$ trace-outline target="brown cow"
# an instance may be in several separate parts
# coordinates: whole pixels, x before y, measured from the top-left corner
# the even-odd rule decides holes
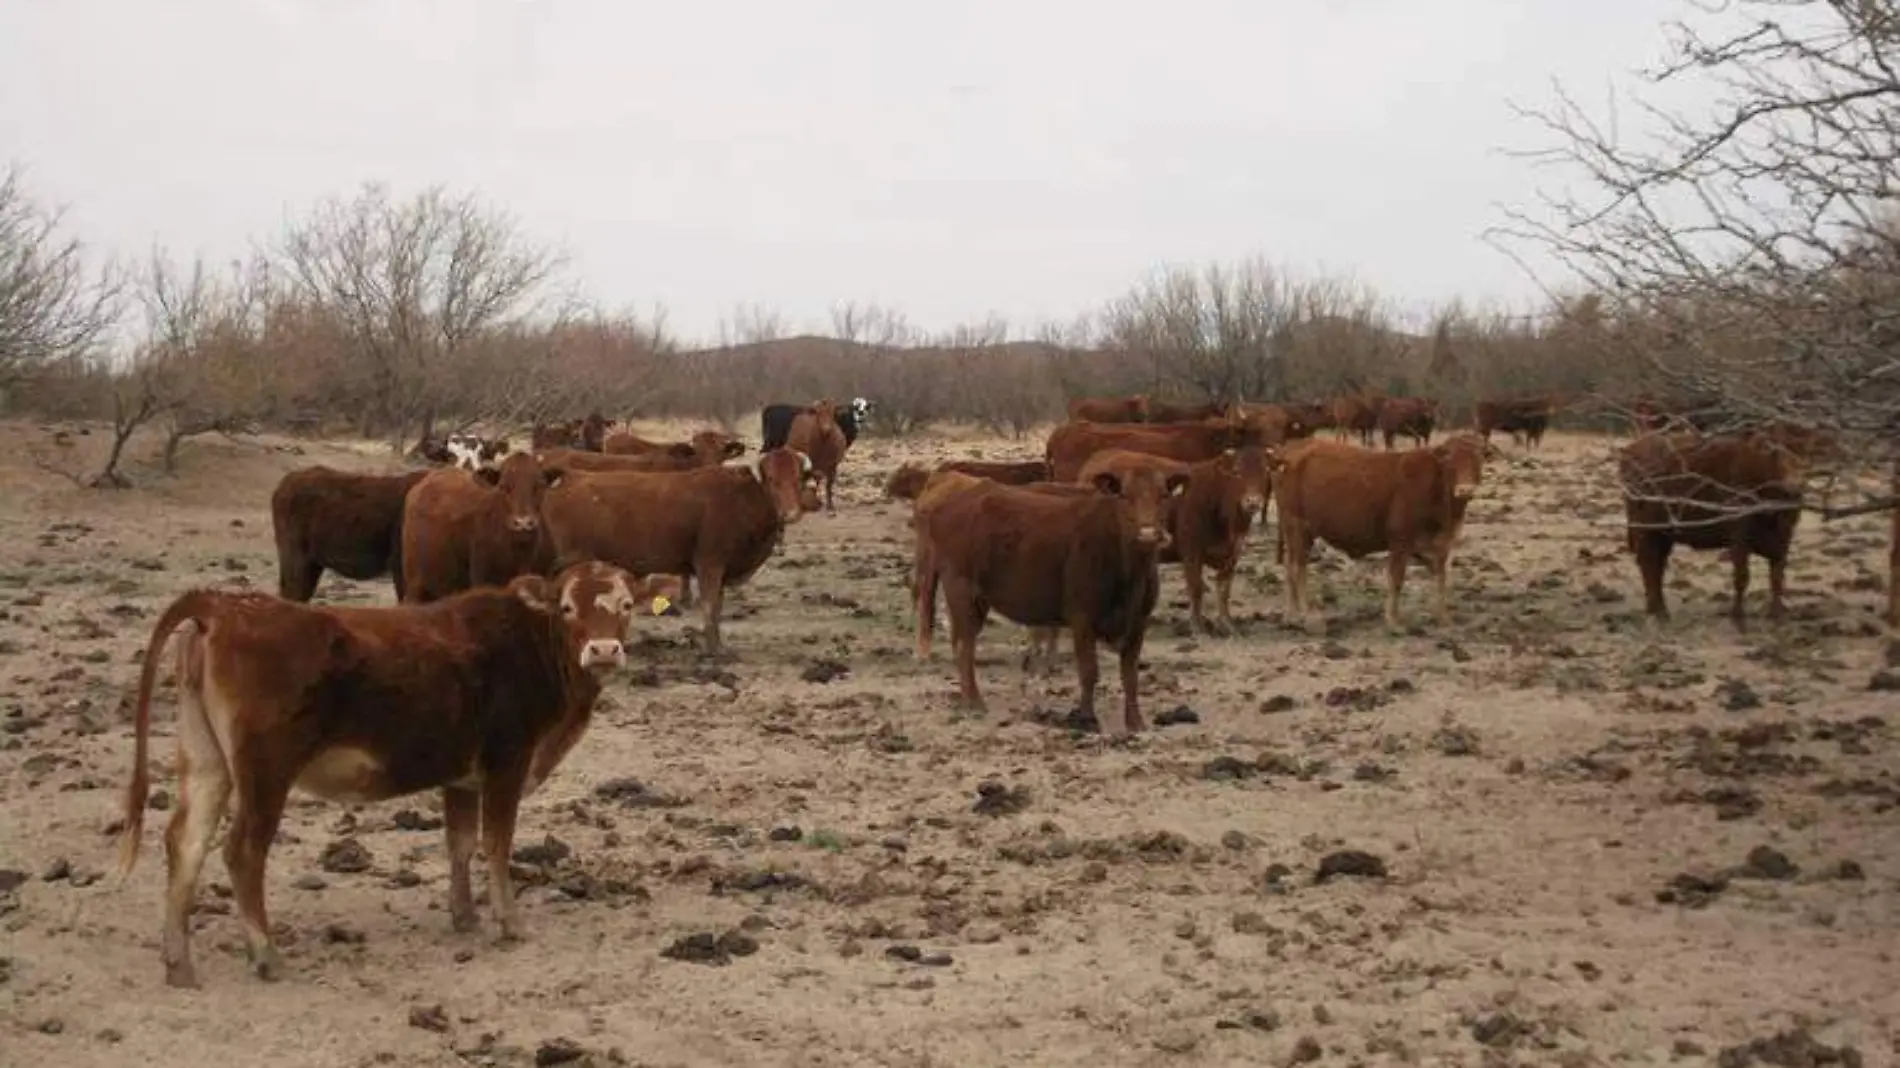
[[[1306,428],[1306,433],[1292,436],[1297,437],[1309,436],[1321,430],[1334,427],[1335,423],[1332,405],[1324,402],[1289,402],[1282,405],[1296,423]]]
[[[1109,473],[1126,478],[1131,471],[1144,467],[1164,474],[1185,474],[1190,480],[1180,498],[1170,500],[1167,515],[1167,540],[1159,558],[1161,563],[1181,563],[1188,592],[1191,626],[1204,633],[1214,632],[1204,613],[1205,584],[1204,568],[1211,566],[1215,569],[1216,613],[1220,633],[1232,634],[1234,629],[1230,608],[1231,589],[1243,544],[1256,516],[1262,516],[1271,495],[1272,470],[1277,458],[1269,451],[1250,446],[1215,459],[1190,465],[1142,454],[1113,449],[1094,455],[1084,467],[1078,481],[1089,484],[1098,474]]]
[[[346,472],[319,465],[290,471],[280,480],[271,497],[272,523],[278,558],[279,595],[289,601],[307,602],[313,597],[326,568],[352,579],[364,581],[391,574],[398,598],[402,594],[401,533],[406,493],[431,472],[424,470],[388,475]]]
[[[1070,401],[1067,409],[1070,421],[1104,423],[1140,423],[1149,421],[1149,400],[1145,395],[1138,394],[1120,398],[1078,398]]]
[[[490,899],[504,941],[521,937],[520,924],[508,867],[520,801],[545,780],[585,731],[600,688],[598,675],[625,665],[624,638],[636,611],[660,609],[655,588],[617,569],[590,562],[568,569],[553,581],[527,575],[502,588],[479,588],[424,606],[364,607],[307,606],[250,592],[194,590],[177,597],[158,619],[145,651],[134,712],[134,754],[119,844],[121,871],[129,874],[137,859],[149,789],[150,708],[164,645],[177,630],[177,799],[166,835],[167,883],[161,954],[169,986],[197,986],[188,928],[198,877],[228,803],[233,813],[224,856],[254,975],[273,980],[283,971],[265,907],[266,862],[292,787],[329,800],[366,804],[441,788],[449,865],[449,910],[454,930],[470,931],[478,924],[468,872],[479,828],[488,865]]]
[[[1384,397],[1367,394],[1349,394],[1335,398],[1332,404],[1332,423],[1336,440],[1344,442],[1356,434],[1362,445],[1370,447],[1373,442],[1373,435],[1378,428],[1380,412],[1384,403]]]
[[[1143,452],[1189,463],[1214,458],[1229,449],[1262,442],[1260,429],[1243,421],[1155,424],[1140,426],[1121,426],[1074,422],[1057,427],[1050,435],[1044,452],[1055,482],[1073,482],[1086,460],[1097,452],[1112,448]]]
[[[1097,641],[1106,640],[1118,648],[1125,706],[1121,721],[1104,720],[1102,732],[1114,737],[1142,727],[1138,695],[1140,651],[1157,596],[1157,555],[1163,536],[1163,499],[1182,490],[1187,478],[1143,471],[1124,481],[1103,474],[1093,496],[1068,498],[987,482],[955,493],[917,520],[930,557],[919,591],[919,623],[934,621],[935,592],[941,582],[949,614],[962,702],[979,710],[985,706],[975,681],[975,640],[991,610],[1028,627],[1068,626],[1074,643],[1080,685],[1079,704],[1083,717],[1093,717],[1098,676]]]
[[[1385,617],[1388,627],[1398,627],[1398,603],[1408,565],[1415,556],[1428,564],[1436,582],[1440,619],[1449,616],[1449,561],[1469,500],[1481,481],[1483,461],[1495,452],[1473,433],[1457,433],[1433,447],[1387,453],[1331,442],[1311,441],[1284,453],[1277,487],[1279,523],[1284,541],[1289,602],[1293,614],[1303,617],[1307,608],[1306,571],[1312,543],[1321,539],[1356,560],[1381,551],[1388,553]]]
[[[827,399],[806,407],[795,415],[788,431],[787,446],[807,457],[812,471],[823,480],[825,511],[834,513],[834,491],[838,468],[849,445],[838,423],[835,403]]]
[[[709,467],[680,472],[600,472],[572,474],[550,492],[542,506],[558,559],[593,558],[616,564],[638,574],[670,574],[697,578],[707,652],[722,652],[720,622],[724,590],[743,584],[763,565],[780,542],[785,527],[798,522],[803,513],[801,486],[811,470],[809,460],[794,450],[779,448],[760,453],[755,464]]]
[[[1278,446],[1288,441],[1308,438],[1314,433],[1316,426],[1305,421],[1305,417],[1292,406],[1277,404],[1239,404],[1241,418],[1258,431],[1258,443],[1271,447]]]
[[[935,472],[952,471],[1009,485],[1019,485],[1050,480],[1050,468],[1045,460],[1013,461],[952,460],[936,465]],[[894,471],[887,482],[884,491],[887,499],[916,499],[933,472],[913,463],[906,463]]]
[[[560,448],[569,448],[595,453],[604,452],[604,443],[609,421],[596,410],[582,419],[575,419],[555,424],[535,424],[531,434],[532,449],[538,451]]]
[[[696,458],[700,466],[712,466],[744,454],[746,446],[731,434],[716,430],[702,430],[693,434],[689,441],[681,443],[654,442],[626,432],[616,433],[604,439],[602,451],[607,454],[629,456],[664,454],[682,458]]]
[[[680,471],[703,467],[717,466],[724,462],[719,453],[697,450],[687,443],[672,443],[662,451],[634,454],[595,453],[581,450],[558,448],[537,452],[537,458],[545,465],[551,465],[574,471]]]
[[[1488,442],[1493,431],[1502,431],[1510,433],[1514,441],[1522,440],[1528,447],[1535,448],[1541,443],[1556,405],[1549,397],[1481,399],[1475,404],[1474,421],[1476,431]]]
[[[1749,557],[1757,554],[1769,561],[1770,620],[1783,619],[1786,562],[1798,519],[1808,465],[1830,451],[1831,440],[1793,428],[1777,427],[1739,434],[1707,435],[1691,430],[1644,434],[1619,450],[1619,472],[1624,488],[1629,545],[1641,571],[1648,615],[1658,622],[1669,618],[1662,585],[1671,549],[1678,544],[1691,549],[1727,551],[1733,566],[1733,596],[1729,616],[1738,630],[1746,630],[1744,600],[1749,580]]]
[[[1091,496],[1099,492],[1095,487],[1043,481],[1010,483],[952,469],[947,465],[928,476],[923,488],[916,497],[910,522],[915,538],[913,569],[910,586],[916,612],[935,611],[935,606],[923,604],[924,577],[933,567],[923,519],[954,494],[985,483],[1012,485],[1031,491],[1059,497]],[[1046,644],[1048,655],[1053,656],[1057,627],[1030,627],[1030,646],[1023,662],[1024,671],[1028,668]],[[927,622],[918,616],[916,655],[919,660],[929,660],[935,621],[934,613]]]
[[[1438,401],[1428,398],[1384,398],[1378,412],[1377,424],[1387,450],[1393,449],[1396,438],[1402,436],[1414,439],[1417,447],[1423,447],[1429,443],[1438,416]]]
[[[541,521],[541,504],[547,489],[559,483],[565,473],[562,468],[540,465],[531,453],[509,455],[497,472],[432,471],[409,491],[405,503],[400,540],[404,574],[403,602],[426,603],[475,586],[501,585],[521,574],[546,573],[554,563],[553,547]]]
[[[1179,403],[1149,399],[1147,423],[1156,424],[1198,422],[1228,417],[1230,408],[1223,403],[1209,402]]]

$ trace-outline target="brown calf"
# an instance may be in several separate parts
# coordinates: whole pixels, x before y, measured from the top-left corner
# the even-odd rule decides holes
[[[1050,468],[1045,460],[1003,461],[952,460],[941,463],[933,470],[937,472],[951,471],[1008,485],[1019,485],[1050,480]],[[885,497],[892,499],[917,499],[933,472],[913,463],[906,463],[893,472],[885,486]]]
[[[1373,436],[1379,425],[1379,417],[1385,398],[1375,395],[1348,394],[1335,398],[1332,403],[1332,423],[1336,440],[1343,442],[1356,435],[1361,444],[1370,447],[1373,442]]]
[[[535,424],[531,434],[532,448],[537,451],[559,448],[568,448],[595,453],[602,453],[609,421],[596,410],[584,418],[553,424]]]
[[[362,474],[317,465],[288,472],[280,481],[271,497],[272,524],[278,557],[279,595],[289,601],[307,602],[313,597],[326,568],[360,582],[391,574],[398,598],[402,594],[401,531],[406,492],[431,472],[422,470],[393,475]]]
[[[559,483],[565,472],[557,467],[544,467],[529,453],[509,455],[498,471],[465,472],[453,470],[430,472],[406,496],[400,540],[404,575],[403,602],[426,603],[476,586],[502,585],[520,574],[547,574],[554,561],[553,547],[541,521],[542,500],[548,488]]]
[[[929,555],[919,594],[919,620],[933,619],[936,588],[942,586],[949,615],[962,701],[977,710],[985,707],[975,681],[975,641],[991,609],[1029,628],[1067,626],[1074,642],[1080,687],[1079,704],[1084,717],[1095,716],[1094,696],[1098,680],[1097,641],[1107,641],[1119,650],[1125,709],[1120,722],[1103,721],[1103,733],[1116,736],[1142,727],[1138,693],[1139,655],[1157,595],[1157,555],[1163,536],[1163,499],[1181,491],[1187,478],[1143,471],[1124,482],[1105,474],[1097,481],[1098,494],[1069,498],[986,482],[955,493],[917,519]]]
[[[606,454],[620,456],[645,456],[663,454],[682,459],[696,460],[698,466],[713,466],[744,454],[746,445],[731,434],[715,430],[697,431],[688,442],[654,442],[626,432],[613,434],[605,439],[602,450]]]
[[[1164,475],[1185,474],[1189,480],[1181,497],[1169,501],[1167,516],[1168,539],[1159,556],[1160,563],[1181,563],[1188,593],[1192,626],[1204,633],[1214,632],[1204,613],[1205,583],[1204,568],[1211,566],[1215,569],[1216,612],[1219,633],[1233,634],[1234,627],[1230,611],[1231,588],[1245,539],[1257,515],[1261,517],[1271,496],[1273,453],[1251,446],[1215,459],[1190,465],[1118,449],[1096,454],[1084,467],[1079,482],[1087,483],[1103,472],[1126,478],[1135,469],[1148,468]]]
[[[1120,398],[1078,398],[1070,401],[1067,409],[1070,421],[1104,423],[1139,423],[1149,421],[1149,401],[1145,395],[1138,394]]]
[[[1260,442],[1260,429],[1243,421],[1116,426],[1090,423],[1068,423],[1054,429],[1047,442],[1045,454],[1054,482],[1073,482],[1090,455],[1113,448],[1146,453],[1184,462],[1196,462],[1216,457],[1226,450]]]
[[[1226,417],[1229,413],[1228,405],[1216,402],[1179,403],[1149,399],[1146,422],[1153,424],[1197,422]]]
[[[1492,451],[1475,435],[1461,432],[1430,448],[1387,453],[1337,443],[1313,441],[1285,453],[1277,488],[1279,521],[1284,542],[1289,602],[1293,614],[1303,617],[1307,609],[1306,574],[1312,543],[1321,539],[1356,560],[1381,551],[1388,553],[1385,619],[1388,627],[1398,627],[1398,605],[1407,567],[1415,556],[1428,564],[1436,582],[1439,618],[1449,616],[1449,561],[1469,500],[1480,483],[1484,458]]]
[[[1514,399],[1483,399],[1476,403],[1474,413],[1475,430],[1488,442],[1493,431],[1509,432],[1514,441],[1521,440],[1529,447],[1537,447],[1541,442],[1555,408],[1553,401],[1548,398],[1518,398]]]
[[[810,470],[823,480],[825,511],[834,512],[834,493],[837,470],[849,445],[837,421],[836,405],[831,400],[822,400],[796,413],[792,421],[787,435],[787,446],[809,458]]]
[[[1692,430],[1644,434],[1619,450],[1619,473],[1624,489],[1629,546],[1637,561],[1644,585],[1647,613],[1655,621],[1669,618],[1662,585],[1672,547],[1727,551],[1733,565],[1733,594],[1730,617],[1738,630],[1746,630],[1744,599],[1750,578],[1749,557],[1757,554],[1769,561],[1770,620],[1784,617],[1785,568],[1803,497],[1803,483],[1809,462],[1825,450],[1828,443],[1797,431],[1773,429],[1743,434],[1708,436]]]
[[[558,559],[590,558],[608,561],[635,573],[689,576],[698,581],[706,648],[710,654],[723,651],[720,624],[724,590],[743,584],[764,564],[779,543],[785,527],[798,522],[804,512],[801,490],[810,462],[796,451],[780,448],[761,452],[755,465],[720,466],[679,472],[598,472],[573,474],[548,493],[543,508]]]
[[[1434,398],[1386,398],[1380,406],[1377,417],[1377,424],[1387,450],[1394,449],[1395,439],[1402,436],[1414,439],[1417,447],[1422,447],[1429,443],[1437,419],[1438,403]]]
[[[505,588],[476,589],[426,606],[355,608],[300,605],[259,594],[196,590],[181,595],[161,614],[146,648],[134,713],[134,755],[119,843],[121,871],[129,874],[137,858],[149,789],[148,748],[151,702],[163,647],[176,629],[178,797],[166,835],[167,883],[161,954],[168,985],[197,986],[188,925],[200,870],[228,803],[233,812],[224,855],[254,974],[272,980],[283,970],[265,907],[266,861],[292,786],[329,800],[365,803],[441,788],[449,861],[449,909],[454,930],[471,931],[478,923],[468,874],[479,828],[488,864],[490,898],[504,941],[521,935],[508,867],[520,801],[544,781],[584,732],[599,691],[598,674],[624,665],[626,629],[635,612],[657,608],[654,589],[618,569],[586,562],[550,580],[526,575]]]

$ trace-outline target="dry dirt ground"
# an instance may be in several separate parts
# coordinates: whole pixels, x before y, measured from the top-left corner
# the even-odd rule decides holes
[[[1645,1064],[1893,1064],[1900,1060],[1900,650],[1875,622],[1885,567],[1884,518],[1804,522],[1790,579],[1792,621],[1737,636],[1722,615],[1728,566],[1715,556],[1679,556],[1671,580],[1677,623],[1649,634],[1599,438],[1555,436],[1538,455],[1515,450],[1488,471],[1455,566],[1455,620],[1427,627],[1428,583],[1408,590],[1409,635],[1385,634],[1375,573],[1328,557],[1316,570],[1329,624],[1287,628],[1269,541],[1256,533],[1236,596],[1240,638],[1191,638],[1174,567],[1147,647],[1143,700],[1166,723],[1124,745],[1064,729],[1073,675],[1024,680],[1021,630],[996,622],[981,645],[991,717],[956,715],[946,641],[928,665],[910,657],[905,508],[878,499],[883,474],[904,457],[1023,455],[1040,445],[971,438],[859,443],[847,460],[838,515],[810,517],[731,607],[733,662],[701,662],[688,645],[697,618],[647,620],[632,668],[612,685],[588,737],[524,810],[517,865],[529,941],[507,951],[447,926],[443,846],[432,796],[356,809],[295,799],[272,860],[269,896],[290,972],[274,986],[247,976],[220,858],[209,861],[197,923],[202,991],[163,988],[158,952],[163,815],[149,819],[140,867],[123,886],[111,873],[111,833],[130,754],[126,700],[155,611],[189,585],[273,586],[267,494],[280,473],[309,462],[388,468],[368,446],[194,441],[171,478],[134,463],[131,491],[81,491],[30,462],[46,431],[9,423],[0,432],[0,1061],[9,1066],[616,1064],[676,1065]],[[387,585],[325,581],[323,600],[388,601]],[[159,788],[175,789],[161,737]],[[171,733],[168,692],[155,725]]]

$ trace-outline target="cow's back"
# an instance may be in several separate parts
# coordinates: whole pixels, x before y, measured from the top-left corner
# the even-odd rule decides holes
[[[1383,453],[1332,442],[1312,441],[1283,453],[1284,466],[1275,490],[1284,521],[1303,523],[1308,529],[1351,556],[1360,556],[1384,550],[1389,520],[1402,487],[1403,462],[1431,458],[1422,452]]]
[[[405,585],[403,601],[432,600],[466,589],[470,582],[470,561],[474,546],[474,526],[488,500],[488,493],[468,472],[458,469],[430,471],[408,491],[402,513],[401,544]]]

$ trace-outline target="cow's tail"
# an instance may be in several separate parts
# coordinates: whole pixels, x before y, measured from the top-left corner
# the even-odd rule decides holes
[[[122,877],[130,874],[136,862],[142,834],[143,819],[149,793],[148,742],[150,722],[150,708],[158,667],[167,641],[182,624],[191,623],[202,628],[213,607],[215,594],[195,589],[179,596],[158,619],[145,649],[134,710],[134,750],[132,774],[124,794],[123,826],[117,843],[119,872]],[[187,684],[182,677],[179,685]]]
[[[923,661],[929,658],[935,627],[938,578],[934,559],[926,544],[925,535],[920,523],[914,575],[915,588],[916,634],[916,658]]]

